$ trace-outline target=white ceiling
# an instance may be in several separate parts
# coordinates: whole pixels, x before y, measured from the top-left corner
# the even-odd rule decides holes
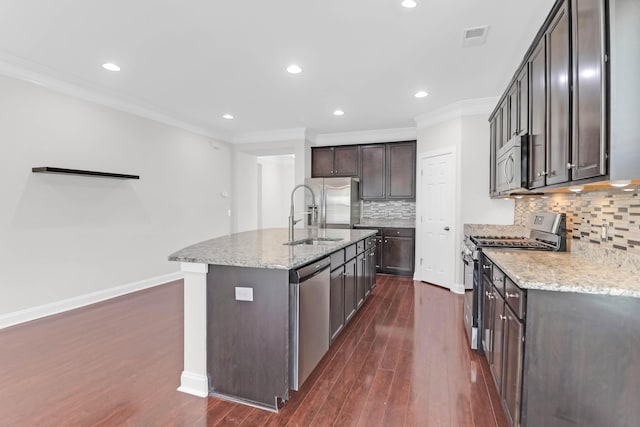
[[[62,81],[123,100],[211,131],[229,135],[278,129],[305,128],[319,134],[414,126],[413,118],[460,100],[500,95],[555,0],[419,0],[416,9],[401,8],[399,0],[279,0],[263,1],[147,0],[0,0],[0,58]],[[463,28],[490,24],[486,45],[472,48],[460,48]],[[123,69],[117,73],[104,71],[100,64],[113,61]],[[292,62],[304,68],[302,74],[290,75],[284,70]],[[428,98],[416,99],[412,95],[421,88],[429,92]],[[338,108],[346,111],[343,117],[333,117],[332,112]],[[235,120],[223,120],[222,113],[233,113]]]

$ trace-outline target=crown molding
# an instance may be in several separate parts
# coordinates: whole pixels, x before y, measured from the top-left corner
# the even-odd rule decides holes
[[[399,128],[384,129],[360,131],[337,133],[318,134],[311,142],[317,146],[326,146],[369,143],[390,142],[409,140],[413,140],[417,138],[416,128],[411,127]]]
[[[203,127],[175,118],[168,114],[161,112],[159,108],[154,107],[137,100],[129,99],[108,91],[108,90],[78,79],[72,80],[68,78],[56,77],[56,72],[49,68],[26,60],[7,53],[0,51],[0,75],[28,82],[50,90],[137,116],[184,130],[222,142],[228,143],[232,141],[231,135],[221,131]]]
[[[420,115],[414,118],[418,129],[422,129],[440,123],[465,116],[476,115],[489,115],[494,109],[499,100],[499,97],[487,97],[474,99],[464,100],[453,103],[434,111]]]
[[[244,144],[259,143],[280,142],[297,140],[305,142],[306,136],[306,128],[291,128],[287,129],[281,129],[265,131],[248,132],[236,134],[233,140],[233,144]]]

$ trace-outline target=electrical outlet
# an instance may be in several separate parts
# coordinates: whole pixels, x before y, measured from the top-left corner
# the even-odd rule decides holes
[[[238,301],[253,301],[253,288],[245,287],[235,287],[235,299]]]

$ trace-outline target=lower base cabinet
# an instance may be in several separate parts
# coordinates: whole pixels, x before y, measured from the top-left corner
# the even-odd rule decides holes
[[[375,257],[376,253],[375,238],[371,237],[339,251],[332,255],[331,259],[330,288],[330,341],[333,342],[339,335],[347,324],[353,317],[369,295],[371,291],[375,286]]]
[[[488,278],[501,276],[495,273],[497,266],[483,260],[483,265],[490,266],[485,277],[482,342],[506,418],[510,426],[523,427],[565,427],[638,426],[640,419],[640,366],[637,362],[640,351],[640,298],[553,291],[521,289],[506,275],[502,284]]]
[[[344,314],[345,310],[344,281],[344,274],[345,270],[343,265],[332,271],[330,275],[330,335],[331,343],[336,338],[345,326],[345,318]]]
[[[379,273],[408,276],[413,276],[414,272],[415,250],[415,229],[411,228],[380,228],[375,238],[376,248],[376,254],[375,258],[376,264],[376,271]]]

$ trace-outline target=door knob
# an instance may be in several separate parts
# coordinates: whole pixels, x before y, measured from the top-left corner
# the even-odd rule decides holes
[[[448,231],[451,229],[447,226],[445,226],[444,229],[444,231]]]

